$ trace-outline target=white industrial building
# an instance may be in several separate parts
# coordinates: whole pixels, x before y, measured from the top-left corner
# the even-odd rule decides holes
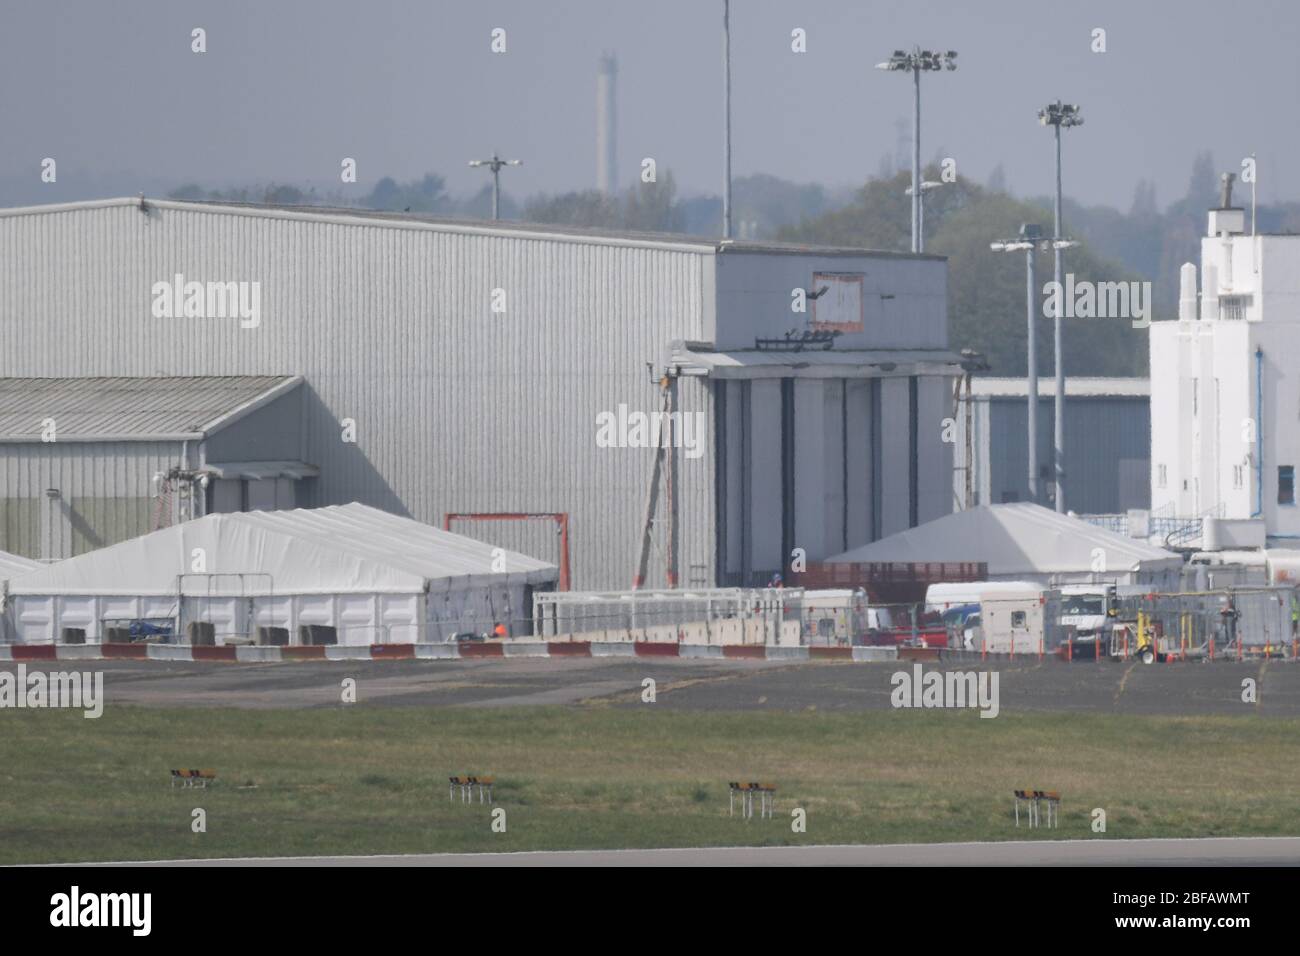
[[[558,567],[359,504],[323,508],[208,515],[23,574],[10,583],[4,616],[18,643],[91,643],[138,638],[148,633],[176,635],[189,643],[328,644],[359,645],[448,641],[461,634],[483,635],[500,623],[517,635],[532,614],[532,591],[556,587]]]
[[[1258,235],[1247,232],[1245,210],[1232,206],[1229,183],[1218,208],[1210,210],[1207,234],[1201,241],[1200,273],[1192,263],[1181,266],[1179,319],[1150,325],[1152,446],[1151,491],[1153,515],[1208,520],[1203,547],[1262,546],[1300,537],[1300,511],[1297,507],[1296,471],[1300,464],[1300,313],[1300,235]]]
[[[118,199],[0,211],[0,349],[5,359],[0,395],[16,396],[0,435],[0,547],[36,558],[66,558],[204,513],[359,502],[433,525],[463,513],[491,516],[491,525],[453,518],[452,529],[560,565],[560,522],[567,522],[574,587],[626,588],[634,576],[655,450],[635,422],[666,408],[679,417],[656,520],[647,587],[663,586],[672,567],[685,587],[763,583],[799,548],[815,561],[951,511],[952,447],[941,439],[959,359],[947,349],[946,261],[941,257],[517,224],[436,220],[406,214]],[[70,426],[57,406],[96,392],[130,396],[117,413]],[[188,408],[184,392],[218,383],[232,387]]]

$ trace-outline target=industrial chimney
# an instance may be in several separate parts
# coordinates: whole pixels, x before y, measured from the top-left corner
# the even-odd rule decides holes
[[[596,98],[596,185],[598,190],[607,195],[617,192],[616,155],[616,89],[617,61],[614,55],[607,53],[601,57],[598,68]]]

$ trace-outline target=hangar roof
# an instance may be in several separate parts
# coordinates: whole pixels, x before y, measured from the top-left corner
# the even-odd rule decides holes
[[[11,595],[176,595],[181,574],[187,596],[242,596],[351,593],[419,594],[428,589],[440,592],[499,582],[547,583],[557,581],[558,568],[539,560],[358,503],[323,508],[208,515],[50,565],[9,583]],[[205,574],[191,572],[196,548],[206,557]]]
[[[302,384],[301,376],[265,376],[115,377],[62,378],[0,378],[0,442],[23,443],[43,441],[45,419],[53,420],[55,441],[178,441],[204,438]]]
[[[126,197],[111,199],[0,209],[0,217],[56,213],[67,210],[126,205],[197,211],[264,218],[303,219],[358,225],[384,225],[400,228],[416,228],[460,234],[526,238],[545,238],[625,246],[667,246],[704,253],[757,253],[911,259],[945,261],[947,256],[891,250],[874,250],[857,247],[811,245],[763,240],[725,239],[700,235],[629,230],[618,230],[562,224],[496,220],[478,220],[440,217],[424,213],[307,205],[278,205],[237,202],[159,199]]]
[[[1145,398],[1150,396],[1150,379],[1143,377],[1097,377],[1076,376],[1065,379],[1065,393],[1067,397]],[[1028,390],[1025,378],[974,376],[972,380],[972,392],[975,397],[1027,397]],[[1055,380],[1051,377],[1040,377],[1038,381],[1038,393],[1040,397],[1055,396]]]
[[[831,558],[830,563],[889,562],[917,563],[934,562],[987,562],[989,576],[1090,572],[1100,548],[1112,573],[1181,566],[1181,556],[1029,502],[982,505],[956,512]]]
[[[692,348],[682,343],[673,343],[669,364],[678,368],[683,374],[706,376],[717,379],[731,378],[744,379],[795,377],[806,378],[860,378],[883,377],[895,372],[900,375],[917,374],[921,369],[956,375],[961,356],[946,349],[918,350],[805,349],[800,351],[744,349],[719,351]]]

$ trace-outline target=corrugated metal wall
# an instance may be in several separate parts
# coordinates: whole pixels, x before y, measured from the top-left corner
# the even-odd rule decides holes
[[[1150,508],[1149,487],[1135,486],[1131,474],[1149,473],[1150,449],[1150,403],[1146,396],[1073,396],[1066,394],[1066,508],[1082,514],[1114,514],[1133,508]],[[976,417],[984,419],[989,449],[987,470],[976,478],[981,504],[1028,500],[1027,459],[1027,401],[1023,398],[999,397],[975,401]],[[1038,461],[1044,476],[1040,478],[1041,503],[1048,505],[1053,451],[1054,405],[1052,397],[1040,397],[1038,416]],[[982,434],[978,422],[976,435]]]
[[[56,442],[46,443],[0,444],[0,549],[34,558],[64,558],[121,541],[149,531],[153,505],[150,495],[152,475],[181,462],[181,443],[141,442],[109,443]],[[45,495],[46,489],[57,489],[60,497],[52,499]]]
[[[306,377],[306,455],[323,473],[304,487],[305,504],[322,505],[357,500],[436,524],[447,511],[570,511],[576,585],[591,588],[625,587],[632,573],[651,449],[596,447],[596,415],[624,404],[649,412],[658,406],[645,363],[661,359],[669,340],[703,338],[705,253],[666,247],[634,247],[532,236],[459,234],[393,225],[351,224],[205,210],[119,205],[0,217],[0,347],[5,375],[57,376],[300,373]],[[245,330],[237,318],[157,319],[151,315],[151,286],[180,272],[189,281],[261,281],[262,324]],[[708,456],[683,465],[682,573],[712,559]],[[507,548],[524,547],[530,531],[493,526],[489,538]],[[682,401],[711,414],[706,394],[686,385]],[[340,419],[355,419],[357,443],[344,443]],[[505,292],[505,314],[491,311],[493,288]]]

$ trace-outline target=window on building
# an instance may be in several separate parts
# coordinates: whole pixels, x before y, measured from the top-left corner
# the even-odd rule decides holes
[[[1163,489],[1167,487],[1167,466],[1163,464],[1159,464],[1157,467],[1157,483],[1159,488]]]
[[[1196,417],[1199,413],[1199,378],[1194,377],[1191,381],[1192,413]]]
[[[1229,295],[1219,297],[1220,319],[1230,321],[1244,321],[1247,317],[1247,312],[1253,301],[1253,295]]]
[[[1277,500],[1278,504],[1291,505],[1295,504],[1294,471],[1294,466],[1287,465],[1278,467],[1278,491]]]
[[[1011,626],[1015,628],[1022,628],[1026,626],[1026,612],[1022,611],[1013,611],[1011,614]]]
[[[1233,486],[1236,490],[1242,488],[1244,479],[1244,467],[1241,465],[1233,465]]]

